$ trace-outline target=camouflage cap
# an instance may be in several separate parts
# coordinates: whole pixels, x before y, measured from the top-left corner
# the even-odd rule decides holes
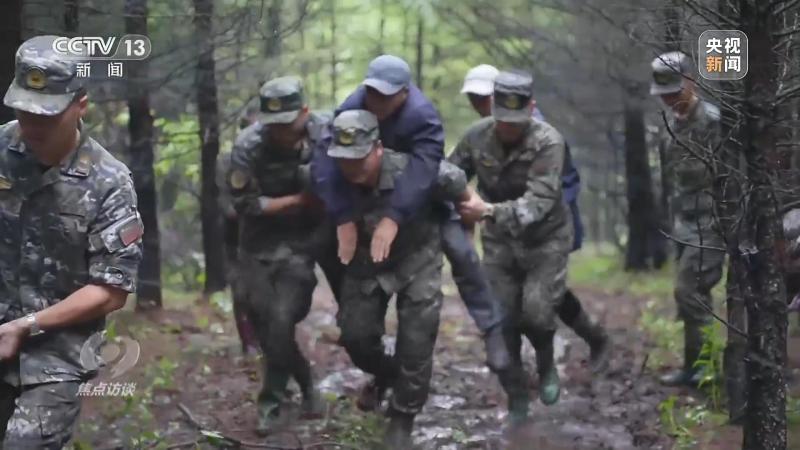
[[[75,97],[77,92],[81,91],[84,86],[81,78],[77,76],[77,60],[68,58],[56,52],[53,48],[53,43],[59,36],[46,35],[33,37],[22,44],[17,51],[15,59],[15,76],[4,97],[4,104],[11,108],[35,114],[51,116],[59,114],[65,110]]]
[[[333,120],[334,141],[327,151],[328,155],[334,158],[353,159],[361,159],[367,156],[373,148],[373,144],[379,137],[378,121],[375,115],[365,110],[349,110],[341,113]]]
[[[300,78],[293,76],[287,76],[273,79],[263,84],[259,92],[260,98],[260,107],[262,122],[266,124],[284,124],[293,122],[298,116],[305,105],[305,101],[303,84]]]
[[[528,122],[531,118],[531,111],[529,107],[533,96],[533,79],[530,74],[523,72],[510,72],[502,71],[495,77],[492,110],[493,116],[496,120],[506,122]]]
[[[692,69],[690,58],[684,53],[677,51],[662,54],[655,58],[651,64],[653,80],[652,79],[650,90],[650,95],[659,95],[676,93],[681,91],[684,78],[691,74]]]

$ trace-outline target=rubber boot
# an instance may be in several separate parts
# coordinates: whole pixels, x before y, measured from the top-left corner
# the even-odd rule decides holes
[[[384,438],[384,444],[388,450],[410,450],[413,445],[411,435],[413,428],[414,415],[400,412],[391,408],[387,414],[390,420]]]
[[[309,418],[322,416],[326,411],[326,405],[320,393],[316,388],[314,383],[312,371],[309,362],[300,354],[293,368],[293,376],[300,388],[302,396],[302,404],[303,414]]]
[[[540,380],[539,396],[543,404],[548,405],[554,404],[558,401],[560,394],[560,382],[557,370],[554,361],[554,357],[553,338],[556,331],[547,331],[534,338],[533,343],[536,351],[537,369]]]
[[[285,397],[285,393],[289,378],[289,374],[282,370],[272,368],[268,368],[257,400],[258,414],[258,420],[257,433],[261,435],[265,435],[272,431],[278,423],[280,419],[280,409]]]
[[[608,367],[610,358],[611,348],[610,342],[607,334],[604,328],[597,323],[593,321],[585,311],[582,309],[572,324],[568,324],[575,332],[580,337],[590,346],[590,369],[596,374],[605,371]]]
[[[360,410],[365,412],[374,411],[379,408],[382,402],[388,386],[387,382],[374,377],[374,379],[362,387],[361,391],[357,400],[356,405]]]
[[[484,336],[484,340],[486,349],[487,361],[487,365],[492,371],[497,372],[508,369],[511,363],[511,357],[504,337],[503,326],[499,324],[491,328]]]
[[[698,359],[703,343],[703,337],[701,328],[701,324],[691,324],[685,321],[684,326],[684,363],[682,368],[670,372],[659,378],[662,384],[668,386],[684,386],[697,387],[700,381],[700,371],[694,367],[694,363]]]
[[[527,422],[529,418],[530,399],[527,393],[523,395],[516,395],[512,397],[509,397],[508,403],[509,419],[509,424],[512,429],[518,428]]]

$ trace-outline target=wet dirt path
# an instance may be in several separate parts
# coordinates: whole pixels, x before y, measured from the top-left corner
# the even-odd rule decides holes
[[[483,342],[460,301],[448,287],[442,315],[430,398],[422,414],[417,417],[414,439],[419,449],[502,449],[511,448],[545,450],[670,449],[670,439],[660,431],[657,405],[671,393],[658,385],[652,375],[643,370],[648,349],[636,325],[642,300],[626,296],[614,296],[586,289],[576,290],[587,309],[607,325],[615,346],[609,373],[593,379],[586,365],[588,347],[563,324],[557,335],[557,359],[563,387],[560,401],[549,408],[535,401],[530,424],[512,436],[505,432],[505,397],[495,377],[484,366]],[[154,418],[149,424],[137,423],[136,407],[124,417],[114,417],[110,410],[124,400],[113,398],[86,398],[78,439],[99,448],[191,448],[199,436],[195,424],[245,443],[267,443],[278,448],[297,448],[330,441],[349,442],[352,448],[370,448],[367,437],[380,435],[380,416],[362,414],[353,408],[353,397],[367,378],[351,364],[343,349],[336,345],[335,306],[324,283],[316,291],[312,311],[299,328],[298,339],[313,363],[319,384],[330,404],[326,417],[309,420],[299,419],[266,440],[255,435],[256,414],[254,400],[258,390],[259,360],[241,356],[230,319],[210,312],[212,325],[205,328],[196,326],[196,317],[204,308],[160,313],[140,322],[139,327],[145,329],[137,338],[142,342],[142,358],[133,377],[148,381],[146,367],[157,365],[160,356],[178,364],[166,386],[152,389],[149,409]],[[131,434],[148,432],[147,427],[156,428],[158,445],[131,443]],[[535,354],[527,342],[523,351],[529,370],[533,368]],[[391,314],[386,328],[393,333],[395,317]],[[533,399],[537,397],[535,377],[531,381]],[[218,448],[223,445],[200,444],[199,448]],[[295,387],[294,404],[300,403]],[[217,319],[223,322],[221,327],[212,324]],[[337,448],[318,444],[315,448]]]

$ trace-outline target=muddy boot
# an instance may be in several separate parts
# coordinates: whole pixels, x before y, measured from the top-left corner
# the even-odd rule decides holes
[[[316,388],[313,388],[307,392],[303,392],[302,408],[305,415],[312,417],[321,417],[326,413],[327,407],[326,403],[321,394]]]
[[[284,400],[286,388],[290,374],[274,368],[266,371],[265,378],[257,400],[258,416],[258,424],[256,432],[262,436],[270,433],[278,424],[280,420],[280,407]]]
[[[510,426],[512,430],[518,428],[523,425],[528,421],[529,417],[530,398],[526,395],[517,395],[508,399],[508,410],[509,414],[508,417]]]
[[[684,323],[684,363],[682,368],[673,371],[666,374],[660,378],[660,382],[664,385],[669,386],[688,386],[696,388],[699,384],[701,377],[700,371],[693,366],[699,356],[703,343],[703,338],[700,324],[694,324]]]
[[[505,341],[502,325],[496,325],[489,330],[484,336],[484,340],[486,349],[487,361],[487,365],[492,371],[496,372],[508,369],[511,363],[511,357]]]
[[[318,390],[316,389],[310,364],[302,355],[298,354],[293,369],[293,377],[298,384],[303,398],[302,403],[303,415],[309,417],[321,417],[326,411],[326,404]]]
[[[594,374],[603,372],[608,368],[610,357],[611,347],[608,335],[603,327],[597,323],[593,321],[585,311],[581,310],[581,312],[573,323],[569,325],[576,333],[580,337],[590,346],[590,368]]]
[[[392,450],[410,450],[413,445],[411,435],[413,427],[414,415],[400,412],[391,408],[387,414],[390,420],[384,438],[384,444],[387,449]]]
[[[267,436],[279,426],[281,417],[280,416],[280,404],[271,404],[265,403],[258,406],[258,422],[256,432],[259,436]]]
[[[375,378],[362,388],[356,403],[356,405],[360,410],[365,412],[374,411],[379,408],[383,400],[387,387],[386,383]]]
[[[534,339],[534,347],[536,351],[537,369],[539,376],[539,396],[543,404],[548,405],[554,404],[558,401],[560,394],[560,382],[557,370],[554,361],[554,357],[553,338],[556,331],[547,331]]]

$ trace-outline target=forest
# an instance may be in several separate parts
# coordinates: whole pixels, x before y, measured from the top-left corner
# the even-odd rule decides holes
[[[589,347],[561,323],[553,340],[562,396],[556,405],[532,404],[529,423],[509,438],[505,395],[498,379],[486,366],[481,335],[460,299],[447,262],[443,274],[443,301],[428,400],[414,424],[413,443],[423,449],[645,449],[774,450],[800,448],[800,319],[789,305],[800,289],[800,257],[791,258],[784,217],[800,207],[800,0],[3,0],[0,9],[0,90],[14,82],[16,49],[31,36],[147,36],[153,49],[147,59],[123,61],[123,77],[107,77],[105,61],[96,61],[87,79],[89,106],[82,129],[130,168],[145,232],[135,295],[107,319],[108,367],[134,361],[119,374],[103,369],[85,396],[69,449],[270,448],[274,449],[377,448],[387,424],[379,412],[360,412],[354,400],[367,378],[338,343],[337,305],[319,268],[310,313],[297,325],[296,340],[310,362],[326,408],[321,416],[306,420],[298,410],[286,425],[265,437],[255,432],[263,356],[240,349],[220,196],[227,187],[218,162],[232,151],[238,134],[260,117],[259,88],[274,77],[299,76],[311,112],[332,112],[363,82],[369,63],[380,54],[396,55],[409,63],[412,81],[439,111],[448,155],[479,116],[461,90],[468,70],[481,64],[532,73],[534,105],[566,139],[581,181],[578,205],[585,233],[582,249],[569,255],[567,283],[586,309],[608,332],[612,345],[608,370],[598,375],[588,370]],[[697,386],[666,387],[658,378],[684,362],[684,332],[675,302],[680,240],[672,226],[675,182],[667,170],[670,108],[650,92],[653,59],[669,51],[682,51],[698,64],[698,37],[705,30],[741,30],[749,40],[748,72],[740,81],[712,81],[696,76],[698,96],[719,108],[721,133],[716,146],[691,155],[706,169],[719,243],[694,246],[726,253],[720,281],[711,290],[711,320],[702,328],[703,344],[694,366],[700,378]],[[398,315],[389,307],[384,345],[394,349]],[[536,351],[525,342],[521,362],[535,375]],[[111,396],[95,386],[117,383],[136,391]],[[0,104],[0,124],[16,119],[14,110]],[[290,383],[289,397],[299,410],[300,389]],[[536,393],[539,383],[534,375],[528,383]]]

